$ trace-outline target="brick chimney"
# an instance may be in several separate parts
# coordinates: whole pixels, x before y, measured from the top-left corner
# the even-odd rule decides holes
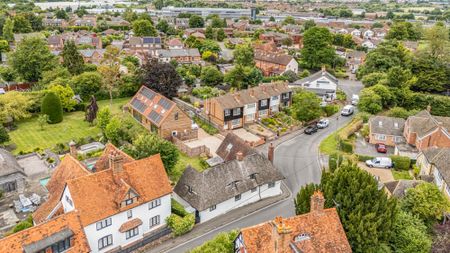
[[[123,171],[123,157],[117,152],[112,152],[109,156],[109,166],[114,174],[119,173]]]
[[[268,160],[272,163],[273,163],[274,157],[274,148],[273,143],[270,143],[269,147],[268,148]]]
[[[321,191],[315,191],[313,195],[311,196],[310,211],[312,213],[320,213],[323,211],[324,207],[325,200],[323,195]]]
[[[73,157],[77,158],[77,153],[78,155],[77,150],[76,144],[73,140],[69,142],[69,149],[70,153]]]
[[[274,252],[277,253],[283,253],[289,246],[289,245],[291,238],[292,228],[284,223],[283,218],[279,216],[277,216],[272,222],[272,224],[276,232],[274,232],[275,238],[276,242]]]
[[[236,153],[236,160],[241,161],[243,161],[244,156],[242,152],[240,151]]]

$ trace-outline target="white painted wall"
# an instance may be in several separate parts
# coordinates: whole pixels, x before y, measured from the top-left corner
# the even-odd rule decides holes
[[[244,106],[244,110],[243,114],[245,115],[254,114],[256,113],[257,105],[258,104],[254,103],[252,104],[248,104]],[[253,108],[252,106],[253,104]]]
[[[122,212],[111,216],[112,220],[112,225],[97,231],[96,226],[96,222],[85,227],[84,230],[92,253],[101,252],[105,252],[119,246],[125,246],[132,242],[143,238],[143,234],[147,233],[160,227],[165,225],[165,220],[171,213],[171,194],[161,197],[161,205],[149,210],[149,202],[143,204],[139,206],[132,208],[133,216],[129,220],[127,217],[127,211]],[[142,220],[143,224],[139,226],[139,233],[138,235],[127,240],[125,233],[120,233],[119,229],[121,225],[130,220],[137,218]],[[113,244],[99,251],[98,248],[98,240],[103,237],[108,235],[112,233],[113,240]],[[150,218],[160,214],[160,225],[155,227],[149,228]]]
[[[274,187],[268,189],[268,184],[265,184],[257,188],[255,192],[248,191],[242,194],[240,200],[236,201],[234,197],[216,205],[216,209],[212,211],[209,211],[209,208],[200,212],[200,222],[204,222],[209,220],[222,214],[224,214],[236,208],[244,206],[258,201],[265,198],[278,195],[282,193],[280,186],[281,186],[281,181],[276,181]]]
[[[335,90],[337,89],[337,85],[331,80],[326,77],[327,76],[323,76],[311,82],[310,83],[309,87],[317,89],[317,88],[322,89],[331,90]]]
[[[292,59],[288,64],[286,67],[286,68],[285,72],[289,70],[294,71],[292,72],[298,73],[298,64],[296,60],[294,59]]]
[[[280,104],[280,95],[276,95],[278,96],[272,96],[270,99],[270,107],[275,106]]]

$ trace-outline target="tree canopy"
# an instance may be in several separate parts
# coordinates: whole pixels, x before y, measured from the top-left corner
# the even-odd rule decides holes
[[[307,122],[317,118],[321,115],[322,109],[321,111],[320,104],[321,100],[315,93],[307,91],[302,91],[293,95],[293,99],[292,110],[296,119],[300,121]]]
[[[83,72],[84,68],[84,62],[83,58],[80,53],[79,53],[74,41],[70,40],[64,43],[63,51],[62,51],[61,55],[63,59],[63,66],[67,68],[72,75],[77,75]]]
[[[162,63],[155,59],[152,59],[145,63],[141,68],[141,79],[143,84],[149,88],[154,90],[159,93],[169,98],[176,97],[178,88],[184,83],[180,76],[175,69],[170,63]]]
[[[140,20],[137,20],[132,23],[133,31],[135,36],[157,36],[158,34],[157,30],[156,29],[149,20],[142,19],[138,19]]]
[[[304,33],[303,45],[304,45],[301,51],[302,57],[302,63],[306,68],[313,69],[319,69],[323,65],[329,65],[333,66],[335,62],[336,56],[334,48],[332,46],[333,36],[327,27],[312,27]]]

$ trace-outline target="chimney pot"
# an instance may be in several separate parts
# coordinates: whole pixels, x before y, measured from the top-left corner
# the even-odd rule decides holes
[[[315,191],[313,195],[311,197],[310,212],[313,213],[320,213],[323,211],[324,207],[325,200],[323,195],[321,191]]]
[[[236,159],[239,161],[243,161],[244,156],[242,152],[240,151],[236,153]]]
[[[76,158],[78,153],[77,154],[77,149],[76,144],[73,140],[69,142],[69,150],[71,155]]]
[[[113,173],[119,173],[123,171],[123,157],[117,152],[112,152],[109,156],[109,165],[112,170]]]
[[[273,143],[270,143],[268,150],[268,160],[272,163],[273,163],[274,155],[274,148]]]

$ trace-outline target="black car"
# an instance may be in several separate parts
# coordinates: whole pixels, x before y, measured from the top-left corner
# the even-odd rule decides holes
[[[318,129],[317,125],[311,125],[307,127],[304,131],[304,133],[309,135],[314,133],[318,131]]]

